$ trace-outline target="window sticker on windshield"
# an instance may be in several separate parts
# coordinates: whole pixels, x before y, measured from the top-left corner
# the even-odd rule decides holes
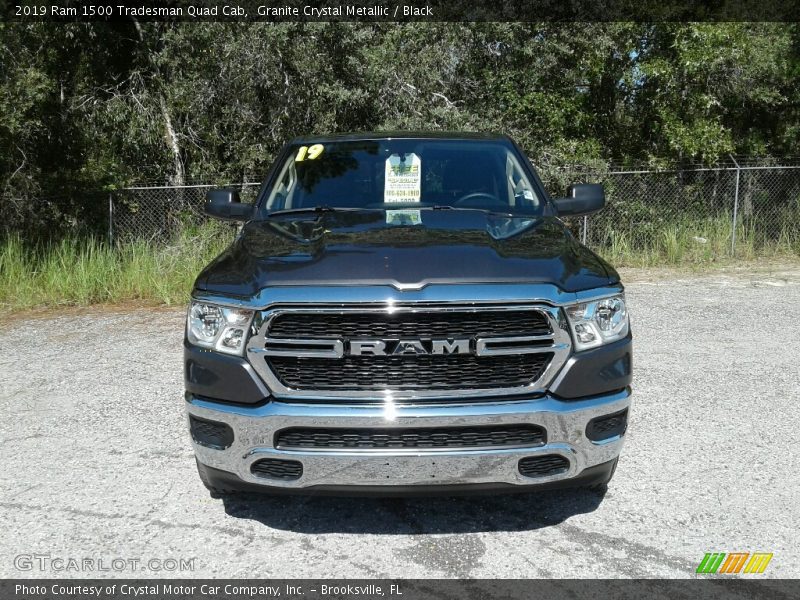
[[[419,202],[421,197],[421,159],[413,153],[405,154],[392,154],[385,161],[385,179],[384,202],[389,203]]]
[[[301,162],[307,159],[312,160],[317,159],[322,153],[325,147],[321,144],[315,144],[309,147],[307,146],[301,146],[298,150],[297,154],[295,158],[295,162]]]
[[[418,209],[392,209],[390,210],[386,210],[386,223],[389,225],[418,225],[422,222],[421,217],[421,211]]]

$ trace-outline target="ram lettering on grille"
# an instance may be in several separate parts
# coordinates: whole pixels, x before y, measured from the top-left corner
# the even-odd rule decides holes
[[[354,339],[349,341],[349,354],[353,356],[359,356],[367,354],[376,356],[416,354],[432,354],[436,355],[449,354],[470,354],[470,341],[467,337],[463,339],[425,340],[370,340]]]

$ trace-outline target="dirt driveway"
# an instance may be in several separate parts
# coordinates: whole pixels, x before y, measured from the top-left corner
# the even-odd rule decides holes
[[[0,327],[6,351],[0,356],[0,442],[3,448],[0,577],[92,576],[35,565],[28,571],[18,557],[39,554],[53,558],[136,559],[140,564],[110,573],[117,576],[324,577],[690,577],[705,552],[764,551],[775,553],[765,576],[800,577],[800,478],[797,474],[800,451],[800,276],[795,272],[702,276],[632,276],[628,288],[635,338],[635,397],[629,436],[616,477],[605,497],[586,491],[549,492],[538,495],[424,499],[210,498],[197,479],[183,413],[181,359],[183,310],[73,311],[7,320]],[[189,559],[185,572],[166,571],[166,559]]]

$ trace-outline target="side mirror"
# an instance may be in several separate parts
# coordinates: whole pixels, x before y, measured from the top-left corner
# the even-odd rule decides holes
[[[212,189],[207,194],[204,209],[205,213],[213,217],[225,220],[242,221],[247,221],[252,217],[253,207],[249,204],[242,204],[240,200],[239,192],[235,190],[222,188],[220,189]]]
[[[567,187],[567,197],[563,198],[554,199],[554,204],[559,216],[570,216],[587,215],[601,210],[605,205],[605,195],[603,186],[599,184],[578,184]]]

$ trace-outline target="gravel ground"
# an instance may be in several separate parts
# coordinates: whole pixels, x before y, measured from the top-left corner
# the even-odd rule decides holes
[[[689,577],[705,552],[766,551],[775,555],[763,577],[800,577],[800,480],[796,468],[800,446],[798,358],[800,354],[800,272],[678,279],[653,277],[627,286],[635,334],[635,402],[627,443],[617,474],[605,497],[586,491],[547,492],[536,495],[419,499],[348,499],[245,496],[222,500],[210,498],[197,478],[182,409],[181,339],[182,310],[70,311],[4,321],[0,327],[6,349],[0,358],[0,434],[4,463],[0,476],[0,577],[93,576],[92,572],[21,570],[14,556],[39,554],[57,558],[141,560],[194,559],[194,570],[179,575],[206,577]],[[102,574],[122,577],[176,575],[138,567]]]

